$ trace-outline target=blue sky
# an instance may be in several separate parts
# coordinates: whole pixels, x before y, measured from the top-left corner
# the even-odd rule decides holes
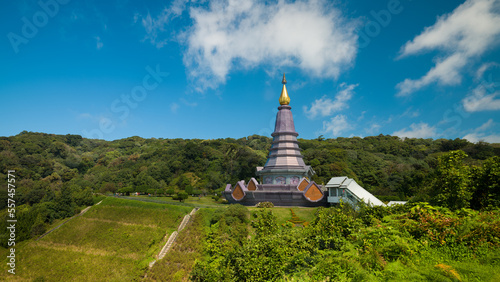
[[[367,136],[383,134],[423,138],[465,138],[471,141],[500,142],[500,0],[434,1],[429,0],[271,1],[181,1],[98,1],[42,0],[38,1],[6,1],[2,3],[0,33],[0,93],[2,101],[0,136],[15,135],[24,130],[60,134],[79,134],[85,137],[112,140],[134,136],[162,138],[238,138],[256,134],[268,136],[272,133],[280,95],[282,73],[286,73],[296,128],[301,138]]]

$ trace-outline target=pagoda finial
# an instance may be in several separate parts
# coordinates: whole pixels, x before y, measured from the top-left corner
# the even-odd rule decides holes
[[[290,102],[290,98],[289,98],[285,84],[287,83],[285,76],[285,74],[284,72],[282,82],[283,86],[280,98],[279,99],[280,105],[288,105]]]

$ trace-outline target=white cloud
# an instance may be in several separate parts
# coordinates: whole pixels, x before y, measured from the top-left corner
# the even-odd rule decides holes
[[[323,133],[331,133],[334,137],[345,131],[353,128],[349,122],[348,123],[347,119],[345,115],[338,115],[334,117],[329,121],[324,121],[323,124]]]
[[[476,79],[478,80],[482,79],[483,76],[486,71],[487,70],[492,67],[496,67],[500,66],[500,64],[499,64],[495,62],[487,62],[489,63],[485,63],[479,67],[477,71],[476,72]]]
[[[81,120],[79,119],[91,119],[94,117],[89,113],[82,113],[78,115],[77,118],[77,119]]]
[[[459,53],[457,53],[443,60],[438,62],[427,74],[419,79],[415,80],[411,79],[406,79],[402,82],[398,83],[396,87],[399,91],[397,95],[400,96],[406,96],[418,90],[423,87],[435,82],[436,82],[442,85],[452,85],[457,84],[461,82],[461,76],[459,72],[462,67],[467,63],[466,59]]]
[[[399,115],[399,117],[406,117],[415,118],[421,115],[419,110],[413,110],[413,107],[409,107],[403,114]]]
[[[343,83],[339,86],[344,89],[339,91],[333,100],[324,96],[321,98],[314,101],[309,109],[305,106],[303,106],[304,113],[306,114],[309,119],[313,119],[319,115],[323,117],[328,116],[336,112],[349,108],[349,105],[346,103],[353,97],[354,88],[358,86],[357,84],[345,85],[347,84]]]
[[[500,6],[500,1],[496,0],[468,0],[455,9],[452,13],[440,17],[434,25],[426,28],[420,35],[416,36],[413,40],[408,42],[403,46],[400,57],[411,55],[430,50],[438,50],[443,51],[442,57],[427,74],[419,79],[406,79],[397,85],[399,91],[398,96],[406,96],[418,90],[423,87],[435,82],[444,85],[451,85],[461,83],[461,71],[466,64],[473,58],[479,56],[499,42],[498,37],[500,33],[500,16],[498,13]]]
[[[467,139],[469,142],[476,143],[480,141],[482,141],[490,143],[500,143],[500,135],[494,135],[496,134],[489,135],[485,135],[481,133],[470,133],[472,134],[467,134],[467,135],[463,137],[463,139]]]
[[[199,104],[196,102],[190,102],[187,100],[183,98],[181,98],[180,101],[187,106],[191,107],[195,107]]]
[[[482,84],[477,87],[466,97],[462,101],[464,108],[467,112],[492,111],[496,110],[500,110],[500,99],[496,98],[500,96],[500,91],[496,91],[490,94],[487,93],[485,85]]]
[[[487,133],[483,132],[494,126],[495,126],[495,121],[494,123],[493,119],[489,119],[486,123],[482,124],[480,127],[476,128],[473,132],[468,134],[463,137],[463,139],[466,139],[471,142],[476,143],[480,141],[483,141],[491,143],[500,143],[500,135],[494,134],[487,135]]]
[[[171,108],[172,113],[176,113],[178,108],[179,108],[179,105],[178,104],[174,102],[174,104],[173,102],[170,106],[170,110]]]
[[[370,128],[365,129],[365,132],[368,134],[375,134],[381,132],[379,131],[382,126],[380,124],[376,123],[372,123],[370,127]]]
[[[493,119],[489,119],[489,120],[478,128],[475,130],[478,132],[484,131],[488,129],[494,125]]]
[[[159,39],[160,34],[165,31],[164,27],[170,20],[170,13],[166,8],[158,17],[154,19],[149,13],[144,17],[142,17],[141,22],[146,31],[146,35],[144,40],[149,40],[151,44],[155,45],[157,48],[161,48],[167,43],[167,39]],[[136,21],[138,20],[139,16],[136,14]]]
[[[362,111],[360,116],[359,116],[357,120],[358,122],[364,119],[364,117],[367,111]]]
[[[186,5],[189,0],[174,0],[171,5],[170,8],[170,13],[174,16],[180,16],[186,8]]]
[[[142,16],[137,13],[134,17],[134,22],[140,21],[146,32],[145,40],[149,40],[151,44],[155,45],[157,48],[161,48],[168,43],[168,38],[162,38],[162,33],[167,32],[165,27],[169,24],[171,20],[181,15],[186,8],[187,0],[174,0],[169,8],[163,9],[159,15],[154,19],[149,12],[146,16]]]
[[[76,119],[79,121],[84,120],[88,120],[94,122],[98,122],[103,119],[107,118],[106,116],[102,115],[96,115],[86,112],[88,113],[81,113],[76,116]]]
[[[98,35],[96,38],[95,36],[96,42],[96,49],[99,50],[103,47],[103,43],[100,37]]]
[[[414,138],[429,138],[434,137],[438,134],[436,134],[436,129],[435,127],[431,127],[426,123],[420,122],[422,123],[416,124],[414,123],[410,125],[410,131],[406,128],[400,130],[393,133],[392,135],[401,137]]]
[[[225,81],[230,71],[236,68],[251,68],[261,65],[271,68],[296,67],[315,77],[337,78],[342,71],[353,63],[357,50],[357,36],[355,32],[355,23],[344,18],[339,11],[326,1],[316,0],[308,0],[292,2],[279,1],[275,3],[266,3],[255,0],[241,1],[215,0],[210,2],[209,7],[194,7],[189,10],[194,23],[193,27],[182,36],[188,46],[184,59],[189,75],[197,81],[201,89],[214,88]]]

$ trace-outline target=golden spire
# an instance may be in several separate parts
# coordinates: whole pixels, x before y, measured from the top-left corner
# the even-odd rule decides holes
[[[285,84],[287,83],[285,76],[285,74],[284,72],[282,82],[283,86],[280,98],[279,99],[280,105],[288,105],[290,102],[290,98],[289,98]]]

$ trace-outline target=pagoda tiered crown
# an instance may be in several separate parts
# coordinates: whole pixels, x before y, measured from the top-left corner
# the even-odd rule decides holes
[[[272,133],[273,141],[265,166],[257,169],[257,175],[261,177],[262,184],[287,184],[296,185],[304,177],[310,178],[314,173],[310,166],[306,166],[303,160],[298,143],[297,138],[298,134],[295,130],[293,116],[291,111],[290,100],[285,84],[286,84],[285,74],[283,74],[283,86],[279,101],[280,105],[277,113],[274,132]]]

